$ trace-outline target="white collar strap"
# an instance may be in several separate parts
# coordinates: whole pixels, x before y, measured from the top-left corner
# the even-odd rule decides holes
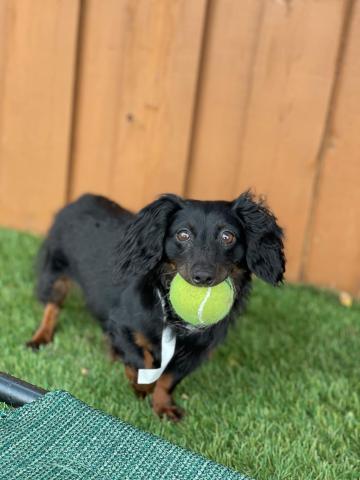
[[[150,384],[156,382],[160,377],[170,362],[175,352],[176,342],[176,337],[170,327],[166,326],[163,330],[162,334],[161,347],[161,364],[159,368],[153,369],[138,369],[138,384]]]
[[[138,369],[138,384],[150,384],[156,382],[160,377],[172,359],[175,352],[176,342],[176,336],[170,327],[166,325],[167,318],[166,311],[166,304],[165,300],[158,289],[156,291],[161,303],[162,310],[163,314],[164,328],[162,333],[161,346],[161,364],[159,368],[153,369]]]

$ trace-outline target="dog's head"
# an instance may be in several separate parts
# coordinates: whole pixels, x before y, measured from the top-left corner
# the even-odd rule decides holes
[[[164,195],[143,209],[130,225],[118,247],[116,272],[118,277],[126,274],[143,275],[165,264],[170,276],[178,272],[190,283],[200,286],[212,286],[222,282],[227,276],[234,277],[244,270],[249,270],[262,279],[274,285],[282,281],[285,268],[285,259],[283,251],[283,233],[274,216],[262,201],[256,201],[250,192],[245,192],[232,202],[222,201],[208,201],[186,200],[174,195]]]

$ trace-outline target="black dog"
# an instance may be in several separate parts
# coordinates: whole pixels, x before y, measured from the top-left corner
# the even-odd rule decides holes
[[[274,216],[261,201],[255,201],[251,193],[246,192],[233,202],[186,200],[174,195],[164,195],[135,215],[103,197],[87,194],[59,212],[39,254],[38,298],[46,305],[42,323],[28,345],[35,348],[52,340],[58,314],[67,293],[70,279],[76,281],[83,290],[89,309],[100,321],[111,342],[112,350],[124,362],[126,374],[136,392],[141,396],[153,392],[153,408],[156,413],[178,421],[183,413],[173,402],[171,395],[176,385],[199,365],[225,337],[231,320],[237,317],[243,308],[250,289],[252,273],[274,285],[282,281],[285,267],[282,230],[277,224]],[[190,328],[172,310],[167,300],[169,285],[175,273],[179,273],[190,283],[201,286],[211,286],[220,283],[228,276],[232,278],[236,292],[236,298],[231,312],[225,319],[208,327]],[[137,384],[138,369],[159,367],[161,360],[161,339],[164,326],[164,317],[176,336],[176,348],[174,356],[157,382],[149,385]]]

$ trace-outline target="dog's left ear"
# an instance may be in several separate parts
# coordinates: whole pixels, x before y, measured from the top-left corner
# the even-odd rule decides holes
[[[276,218],[267,207],[263,201],[256,201],[253,195],[249,190],[238,197],[232,204],[232,208],[236,216],[244,228],[247,242],[246,259],[248,267],[255,275],[269,283],[275,285],[282,281],[285,270],[285,261],[283,241],[283,231],[276,222]]]
[[[180,208],[182,199],[175,195],[168,194],[164,195],[141,210],[130,224],[117,246],[115,256],[115,266],[113,274],[113,279],[116,284],[121,277],[130,274],[136,275],[140,274],[144,274],[152,270],[161,260],[163,253],[163,246],[170,215]]]

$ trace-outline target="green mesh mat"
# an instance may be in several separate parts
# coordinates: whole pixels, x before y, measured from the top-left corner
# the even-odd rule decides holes
[[[141,431],[126,423],[92,408],[65,392],[53,392],[32,403],[15,410],[8,410],[0,414],[0,479],[10,480],[15,479],[58,480],[92,479],[113,480],[122,479],[141,480],[179,480],[246,479],[241,475],[191,452],[176,446],[158,437]]]

